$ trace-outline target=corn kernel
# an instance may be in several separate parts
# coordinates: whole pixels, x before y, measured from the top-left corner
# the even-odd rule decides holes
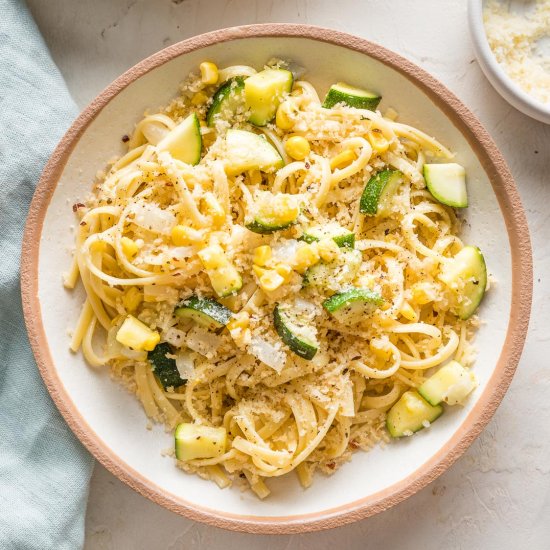
[[[250,343],[251,337],[251,332],[249,328],[250,315],[245,311],[241,311],[232,318],[227,325],[229,331],[232,338],[239,347],[243,347]]]
[[[202,92],[198,92],[193,95],[191,102],[194,105],[200,105],[206,103],[208,99],[208,96]]]
[[[130,312],[134,312],[138,308],[141,303],[143,299],[143,295],[137,287],[130,287],[124,294],[122,298],[122,303],[126,310]]]
[[[224,224],[226,220],[225,212],[216,197],[211,193],[206,193],[203,198],[202,201],[207,214],[211,217],[214,224],[215,225],[219,226]]]
[[[320,256],[318,252],[316,247],[309,244],[304,244],[297,249],[294,260],[293,265],[295,270],[301,273],[305,272],[308,268],[314,265],[320,261]]]
[[[414,309],[408,302],[404,302],[400,310],[400,314],[408,320],[413,322],[417,322],[419,318],[419,317],[417,313]]]
[[[392,355],[392,351],[389,347],[387,343],[380,339],[375,338],[370,341],[369,346],[370,349],[376,357],[384,361],[388,361]]]
[[[249,327],[250,317],[249,312],[243,311],[233,315],[233,316],[228,323],[227,327],[230,331],[237,328],[243,329]]]
[[[285,149],[288,155],[292,158],[296,160],[303,160],[309,155],[311,150],[309,142],[304,138],[300,136],[291,136],[285,143]]]
[[[433,301],[430,290],[429,286],[424,283],[417,283],[412,286],[411,290],[412,294],[412,299],[416,304],[423,305]]]
[[[357,157],[353,150],[349,149],[346,149],[331,159],[330,166],[331,170],[335,170],[337,168],[341,168],[346,166],[352,163]]]
[[[287,282],[291,275],[293,271],[291,267],[289,265],[280,263],[280,264],[276,265],[274,269],[279,275],[285,279],[285,282]]]
[[[388,150],[390,143],[384,136],[380,129],[374,128],[368,133],[367,138],[373,149],[375,151],[380,154],[385,152]]]
[[[323,239],[317,243],[317,249],[322,260],[329,262],[334,261],[338,257],[339,253],[339,248],[335,241],[331,238]]]
[[[189,246],[198,243],[202,241],[202,234],[198,231],[190,227],[183,225],[177,225],[172,228],[171,234],[172,242],[177,246]]]
[[[122,251],[128,259],[132,259],[138,252],[139,248],[135,241],[127,237],[122,237],[121,242]]]
[[[254,252],[253,263],[258,266],[265,266],[272,256],[272,248],[268,245],[263,245],[256,248]]]
[[[279,106],[276,113],[276,119],[275,119],[277,127],[283,130],[288,130],[292,128],[294,124],[289,115],[289,104],[286,102],[282,102]]]
[[[273,291],[280,287],[285,282],[284,278],[280,275],[274,270],[265,270],[264,274],[259,279],[260,286],[263,290],[268,291]]]
[[[201,80],[204,84],[208,85],[217,84],[219,76],[218,67],[214,63],[210,62],[204,62],[199,65],[201,76]]]

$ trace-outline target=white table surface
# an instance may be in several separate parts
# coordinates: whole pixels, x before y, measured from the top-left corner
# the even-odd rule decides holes
[[[83,107],[114,78],[150,53],[193,35],[223,27],[259,22],[300,22],[332,27],[367,38],[395,50],[428,70],[459,96],[480,119],[500,147],[516,179],[529,219],[535,262],[534,297],[530,332],[517,374],[506,397],[485,432],[450,470],[418,494],[387,512],[361,522],[332,531],[292,536],[255,536],[227,532],[187,520],[160,508],[125,486],[98,464],[92,480],[86,523],[86,550],[238,549],[247,550],[267,545],[272,549],[424,549],[550,549],[550,245],[550,128],[517,112],[500,98],[483,76],[474,57],[467,29],[465,0],[377,0],[27,0],[78,105]]]

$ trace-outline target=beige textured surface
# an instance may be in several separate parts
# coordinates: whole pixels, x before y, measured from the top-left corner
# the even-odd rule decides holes
[[[101,86],[144,55],[163,46],[162,32],[179,24],[187,36],[210,28],[255,20],[298,20],[335,26],[374,39],[414,58],[412,51],[425,58],[416,59],[449,85],[472,107],[476,107],[498,142],[499,126],[491,119],[507,116],[500,126],[506,134],[500,147],[513,153],[507,160],[517,169],[515,162],[527,157],[529,162],[519,163],[520,189],[533,193],[535,221],[542,224],[544,193],[541,178],[543,173],[542,140],[548,141],[548,128],[529,121],[512,111],[496,97],[480,76],[476,67],[469,64],[471,54],[465,38],[465,20],[456,28],[451,23],[465,18],[459,2],[437,3],[423,2],[427,11],[423,14],[396,1],[404,11],[387,26],[388,15],[381,3],[367,2],[360,8],[351,9],[351,3],[339,3],[338,14],[344,14],[348,4],[348,15],[340,20],[335,19],[335,3],[316,2],[322,9],[313,10],[312,4],[280,2],[275,6],[266,2],[247,2],[224,2],[162,2],[154,2],[157,14],[155,28],[147,33],[144,14],[151,9],[152,2],[122,2],[98,3],[80,2],[80,8],[87,13],[77,24],[75,8],[67,2],[48,2],[47,12],[42,4],[31,3],[51,41],[58,61],[79,101],[90,98]],[[520,435],[526,423],[517,411],[530,412],[539,434],[548,436],[548,429],[538,416],[548,419],[548,406],[535,394],[540,385],[529,393],[513,393],[514,405],[509,413],[516,422],[503,422],[495,446],[498,456],[489,454],[487,461],[479,462],[487,451],[479,441],[467,456],[433,486],[391,512],[334,533],[290,539],[286,537],[271,538],[273,547],[324,547],[344,537],[350,547],[359,547],[364,532],[375,532],[369,538],[374,548],[376,540],[385,547],[410,548],[397,526],[398,521],[407,530],[414,528],[422,537],[422,547],[436,548],[449,532],[456,548],[487,535],[485,549],[500,541],[510,541],[521,525],[530,526],[535,520],[547,495],[548,483],[544,467],[544,437],[537,443]],[[164,512],[120,486],[104,495],[100,487],[109,486],[109,477],[100,472],[93,486],[88,525],[90,548],[184,548],[245,546],[242,537],[199,526],[190,527],[190,523]],[[425,32],[430,16],[445,32],[437,56],[430,58],[435,40],[429,41]],[[511,494],[522,485],[520,473],[531,479],[532,489],[528,501]],[[502,491],[489,492],[495,476],[503,478],[499,461],[518,471],[505,476],[501,484]],[[531,536],[532,548],[548,539],[548,533],[540,528],[516,540],[525,542]],[[457,489],[444,495],[442,481],[452,474]],[[502,413],[502,408],[481,441],[489,442]],[[111,17],[116,21],[101,35],[102,18]],[[406,30],[405,18],[419,17],[413,30]],[[370,24],[358,27],[357,9],[365,16],[361,20]],[[533,358],[541,350],[544,343],[535,341]],[[129,41],[133,30],[137,30],[143,39]],[[101,48],[118,54],[106,60]],[[538,317],[530,338],[537,341]],[[261,541],[247,536],[249,548]],[[516,439],[518,445],[511,445],[507,432]],[[542,244],[542,236],[535,234],[535,243]],[[465,468],[468,459],[473,459],[472,469]],[[440,518],[439,528],[428,528]],[[535,483],[537,473],[546,481]],[[534,286],[542,294],[542,281]],[[544,306],[539,299],[534,311]],[[471,481],[459,478],[467,473]],[[465,495],[457,500],[457,491]],[[419,508],[419,498],[426,505]],[[227,8],[223,19],[223,5]]]

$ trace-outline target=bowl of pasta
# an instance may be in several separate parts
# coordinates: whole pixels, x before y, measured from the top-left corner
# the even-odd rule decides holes
[[[97,97],[70,128],[46,166],[29,211],[22,258],[22,294],[30,341],[47,388],[72,430],[102,464],[137,491],[170,510],[224,528],[261,533],[291,533],[334,527],[386,510],[432,481],[459,457],[491,418],[514,374],[526,333],[531,301],[531,253],[525,215],[513,181],[500,153],[477,119],[440,83],[410,62],[376,44],[336,31],[301,25],[250,25],[212,32],[171,46],[130,69]]]

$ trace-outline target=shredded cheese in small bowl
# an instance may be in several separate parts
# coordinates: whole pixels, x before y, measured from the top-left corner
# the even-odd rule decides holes
[[[524,113],[543,122],[550,123],[550,54],[547,44],[550,39],[550,0],[530,0],[526,2],[504,2],[500,0],[488,0],[484,2],[477,0],[470,0],[469,11],[469,19],[470,29],[476,55],[483,71],[496,90],[511,104]]]

